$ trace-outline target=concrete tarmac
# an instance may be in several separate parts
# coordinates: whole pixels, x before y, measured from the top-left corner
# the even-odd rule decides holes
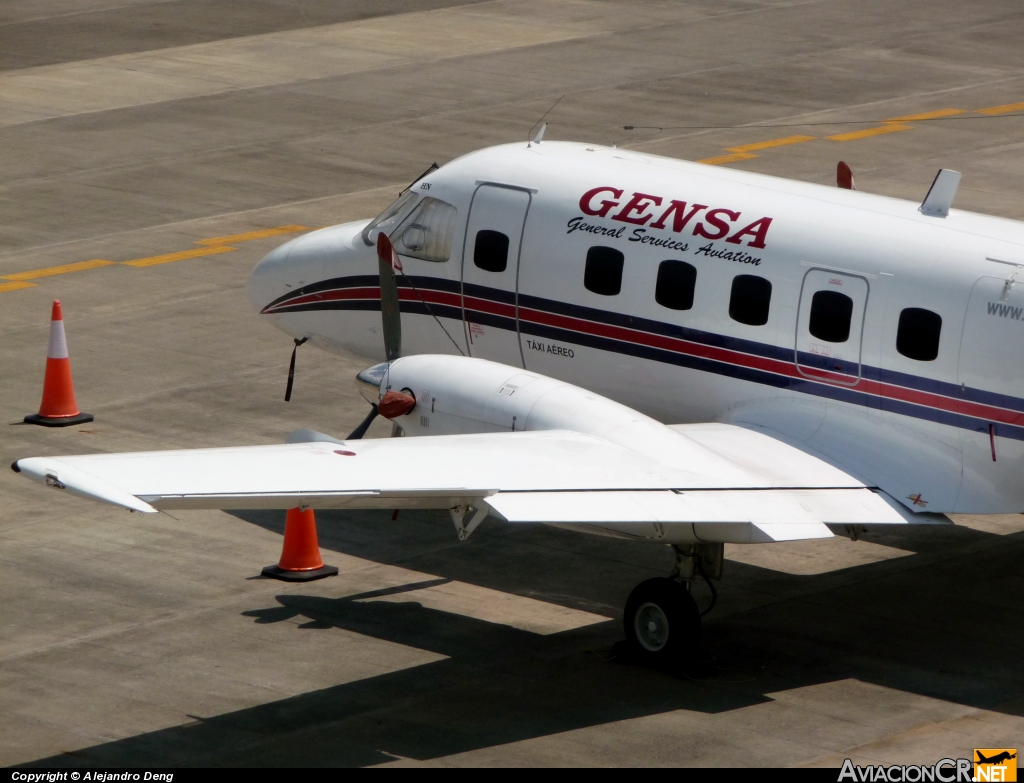
[[[304,426],[344,436],[366,413],[351,380],[371,359],[299,351],[294,398],[282,401],[291,342],[252,313],[243,286],[250,268],[275,245],[307,229],[374,215],[427,166],[484,146],[522,139],[550,107],[548,138],[585,140],[823,183],[834,182],[836,161],[848,161],[862,190],[920,200],[940,166],[964,172],[956,206],[1024,220],[1024,66],[1020,54],[1024,15],[1019,0],[778,0],[418,2],[14,0],[0,8],[0,404],[7,427],[0,457],[278,442]],[[325,560],[340,567],[340,576],[297,586],[257,577],[280,553],[283,513],[184,512],[147,519],[52,492],[0,471],[0,763],[11,765],[553,765],[838,766],[846,756],[860,763],[930,763],[985,747],[1019,747],[1024,737],[1024,516],[960,517],[958,527],[729,550],[717,607],[706,619],[706,646],[715,666],[691,676],[674,676],[611,660],[625,598],[635,584],[672,567],[668,549],[488,520],[466,543],[458,543],[449,518],[422,513],[320,513],[318,519]],[[62,299],[79,401],[95,423],[53,430],[16,424],[38,406],[51,300]]]

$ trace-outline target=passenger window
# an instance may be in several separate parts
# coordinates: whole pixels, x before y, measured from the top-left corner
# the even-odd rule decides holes
[[[509,238],[501,232],[490,230],[481,230],[476,235],[474,251],[474,265],[486,271],[498,273],[506,270],[509,245]]]
[[[922,308],[907,308],[902,310],[899,318],[896,345],[897,351],[904,356],[919,361],[934,361],[938,354],[942,320],[938,314]]]
[[[590,247],[587,254],[584,281],[585,288],[595,293],[606,296],[614,296],[620,292],[624,258],[624,254],[613,248],[600,246]]]
[[[822,290],[814,293],[810,308],[809,331],[811,335],[823,341],[835,343],[843,343],[849,339],[853,307],[853,300],[847,295],[832,290]]]
[[[451,204],[429,197],[422,200],[403,224],[391,238],[398,253],[427,261],[440,262],[447,261],[451,255],[453,233],[457,211]]]
[[[750,275],[737,275],[733,281],[729,309],[729,314],[732,319],[744,324],[757,326],[766,324],[768,320],[772,287],[771,282],[758,276]]]
[[[690,310],[693,305],[697,269],[692,265],[683,261],[673,260],[667,260],[660,263],[658,272],[655,295],[656,302],[664,307],[676,310]]]

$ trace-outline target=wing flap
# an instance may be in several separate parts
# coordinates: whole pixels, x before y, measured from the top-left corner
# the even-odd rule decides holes
[[[486,499],[487,505],[506,521],[595,526],[630,536],[686,540],[699,540],[750,543],[832,537],[826,524],[905,524],[903,517],[877,494],[865,488],[816,489],[794,490],[769,489],[749,490],[679,491],[499,492]]]
[[[693,491],[668,490],[525,492],[499,491],[488,499],[488,505],[510,522],[579,522],[690,523],[745,523],[769,525],[798,524],[905,524],[905,519],[877,494],[867,489],[838,488],[834,489],[786,490],[782,489]]]
[[[865,488],[855,489],[843,487],[832,489],[751,489],[696,491],[499,492],[486,498],[486,505],[507,522],[541,522],[569,527],[578,526],[631,537],[660,538],[668,541],[699,540],[739,543],[760,543],[832,537],[827,525],[878,524],[906,524],[906,520],[880,495]]]

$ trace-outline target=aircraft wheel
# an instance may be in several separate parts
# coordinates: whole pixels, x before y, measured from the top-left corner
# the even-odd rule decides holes
[[[627,644],[634,656],[644,663],[669,667],[679,665],[695,658],[700,649],[701,625],[698,608],[691,595],[680,582],[659,576],[643,582],[632,591],[626,603],[623,621]]]

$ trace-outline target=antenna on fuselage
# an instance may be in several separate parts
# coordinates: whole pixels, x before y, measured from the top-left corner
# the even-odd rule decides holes
[[[527,148],[529,148],[535,143],[539,145],[546,130],[547,124],[544,120],[565,96],[563,93],[530,129],[527,135],[529,139],[534,130],[539,124],[542,126],[539,131],[528,143]]]
[[[837,187],[850,190],[856,190],[853,174],[849,165],[843,161],[840,161],[837,166]]]
[[[922,214],[934,217],[947,217],[956,193],[962,174],[954,170],[940,169],[937,174],[926,196],[919,209]]]
[[[431,172],[438,169],[439,165],[435,162],[430,166],[398,194],[400,196],[409,190]]]

